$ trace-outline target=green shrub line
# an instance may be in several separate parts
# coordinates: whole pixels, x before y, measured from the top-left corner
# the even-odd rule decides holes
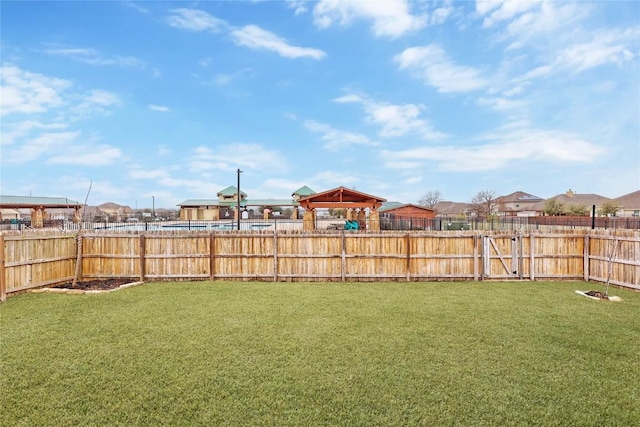
[[[336,425],[342,426],[459,425],[632,426],[640,423],[640,294],[620,289],[608,290],[623,302],[596,301],[576,294],[575,290],[604,290],[602,285],[580,282],[273,283],[267,282],[153,282],[116,292],[79,295],[32,293],[16,295],[0,305],[0,426],[149,426],[168,425],[291,426]]]

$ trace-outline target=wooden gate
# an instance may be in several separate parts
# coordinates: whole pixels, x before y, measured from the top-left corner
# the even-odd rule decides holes
[[[493,279],[523,279],[523,245],[522,236],[516,235],[497,235],[495,236],[482,236],[482,278]]]

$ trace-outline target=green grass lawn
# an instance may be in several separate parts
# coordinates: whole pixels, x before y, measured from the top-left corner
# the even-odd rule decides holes
[[[640,425],[640,294],[612,288],[609,293],[624,298],[622,302],[595,301],[573,293],[577,290],[604,290],[602,286],[578,282],[503,282],[335,284],[198,282],[194,283],[154,283],[102,295],[21,294],[0,304],[0,426],[102,426],[217,425],[337,426],[464,425],[627,426]]]

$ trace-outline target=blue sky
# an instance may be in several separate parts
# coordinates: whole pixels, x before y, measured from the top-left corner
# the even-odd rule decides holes
[[[499,196],[522,190],[547,199],[571,189],[580,193],[594,193],[613,198],[640,189],[640,1],[557,2],[553,1],[354,1],[324,0],[315,2],[291,1],[170,1],[1,2],[1,194],[68,197],[83,202],[92,181],[88,204],[114,202],[140,208],[152,206],[172,208],[187,198],[215,198],[218,191],[236,183],[236,169],[241,168],[241,189],[252,198],[287,198],[303,184],[321,192],[341,185],[394,201],[414,203],[428,191],[440,191],[445,200],[468,202],[479,190],[494,190]]]

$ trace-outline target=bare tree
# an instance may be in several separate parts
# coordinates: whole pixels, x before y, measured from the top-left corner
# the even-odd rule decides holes
[[[419,205],[426,207],[432,210],[436,204],[442,200],[442,192],[435,190],[427,191],[418,202]]]
[[[487,217],[495,213],[497,206],[497,195],[495,191],[491,190],[482,190],[477,193],[471,200],[472,210],[480,217]]]

